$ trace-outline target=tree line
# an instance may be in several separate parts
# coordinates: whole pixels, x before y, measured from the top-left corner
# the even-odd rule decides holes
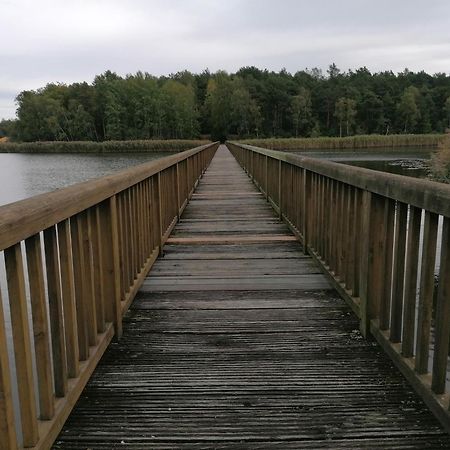
[[[207,70],[199,74],[184,71],[168,76],[157,77],[141,72],[123,77],[109,71],[95,77],[93,83],[51,84],[35,91],[23,91],[17,97],[17,119],[0,121],[0,135],[7,135],[18,141],[60,141],[154,139],[187,139],[210,136],[214,139],[223,139],[231,136],[240,138],[342,136],[361,134],[421,133],[442,132],[450,125],[450,76],[444,73],[430,75],[422,71],[415,73],[408,70],[395,74],[391,71],[372,73],[365,67],[356,70],[342,71],[333,63],[325,73],[318,68],[302,70],[292,74],[284,70],[276,72],[246,66],[232,74],[222,71],[211,73]]]

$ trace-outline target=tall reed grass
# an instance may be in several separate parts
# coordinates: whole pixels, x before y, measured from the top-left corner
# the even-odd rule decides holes
[[[447,134],[443,141],[439,145],[437,149],[432,155],[430,165],[430,175],[434,180],[446,183],[450,183],[450,134]]]
[[[360,135],[341,138],[333,137],[303,138],[285,138],[255,139],[241,140],[238,142],[260,147],[278,150],[288,151],[311,150],[353,150],[365,148],[389,148],[410,147],[437,147],[443,140],[445,135],[437,134],[424,134],[422,135]]]
[[[21,143],[5,142],[0,144],[0,153],[111,153],[118,152],[122,153],[133,152],[179,152],[209,143],[211,141],[203,140],[130,140],[128,141],[105,141],[101,142],[87,141],[81,141],[67,142],[63,141],[41,142],[27,142]]]

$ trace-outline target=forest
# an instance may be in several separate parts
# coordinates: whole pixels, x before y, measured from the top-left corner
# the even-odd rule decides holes
[[[232,74],[222,71],[211,73],[207,70],[197,74],[185,71],[170,75],[157,77],[147,73],[139,72],[122,77],[110,70],[97,76],[91,84],[84,82],[69,84],[51,83],[38,90],[21,92],[17,97],[17,118],[0,122],[0,136],[5,135],[16,141],[92,141],[148,139],[241,138],[348,136],[364,134],[429,133],[443,133],[450,125],[450,76],[444,73],[431,75],[422,71],[415,73],[408,70],[395,74],[391,71],[372,73],[365,67],[355,70],[342,71],[333,63],[325,73],[316,68],[302,70],[292,74],[284,70],[276,72],[246,66]]]

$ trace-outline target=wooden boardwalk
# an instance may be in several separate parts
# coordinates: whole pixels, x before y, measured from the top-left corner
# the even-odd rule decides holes
[[[450,448],[450,438],[378,346],[362,338],[358,330],[358,322],[309,257],[305,256],[285,225],[279,222],[272,210],[225,147],[221,147],[165,247],[165,256],[158,260],[125,318],[123,339],[110,345],[54,445],[59,449],[97,449],[101,448],[166,449],[232,448],[237,449],[311,449],[406,448],[427,449]]]

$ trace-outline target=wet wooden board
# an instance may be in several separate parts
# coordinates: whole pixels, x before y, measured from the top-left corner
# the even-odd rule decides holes
[[[212,235],[206,234],[199,236],[185,236],[179,237],[177,236],[171,237],[166,241],[170,244],[191,244],[195,245],[212,244],[229,244],[240,243],[238,244],[252,243],[288,241],[296,241],[295,237],[286,233],[285,235],[277,235],[271,234],[263,235],[263,234],[247,236],[238,236],[230,234],[221,234],[217,233]]]
[[[450,448],[450,439],[384,353],[374,342],[363,339],[358,330],[358,322],[297,242],[276,237],[292,237],[227,151],[221,147],[176,228],[169,244],[149,275],[124,320],[124,338],[111,344],[55,444],[55,449],[267,449],[426,449]],[[247,230],[252,230],[253,241],[249,238]]]
[[[241,276],[217,277],[196,277],[192,276],[180,277],[158,277],[154,275],[145,280],[141,288],[142,292],[177,291],[184,291],[188,290],[205,291],[243,290],[261,290],[274,289],[278,290],[287,289],[324,289],[329,287],[328,281],[324,279],[323,274],[308,274],[306,275],[288,275],[266,276],[256,276],[245,278]]]
[[[180,244],[174,245],[165,245],[164,250],[164,261],[170,259],[181,260],[185,259],[202,261],[206,259],[211,260],[215,260],[230,259],[234,260],[247,259],[258,259],[269,260],[279,258],[287,259],[296,258],[308,258],[303,253],[299,244],[294,241],[283,241],[271,242],[266,241],[262,242],[248,242],[244,244],[228,244],[224,243],[218,244],[205,244],[200,247]]]
[[[313,273],[317,274],[321,272],[317,265],[309,259],[303,258],[293,258],[286,260],[281,258],[263,259],[243,259],[239,260],[233,259],[210,260],[208,264],[204,264],[204,260],[177,260],[160,258],[152,268],[152,275],[169,276],[212,276],[222,278],[226,278],[230,276],[239,276],[245,271],[245,276],[278,275],[299,275]]]

